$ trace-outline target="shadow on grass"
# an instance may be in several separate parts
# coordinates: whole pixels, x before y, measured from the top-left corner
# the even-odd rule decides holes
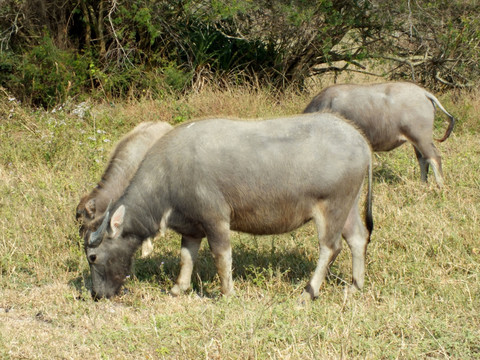
[[[380,183],[393,184],[397,184],[402,182],[402,181],[401,177],[397,174],[399,173],[395,171],[387,164],[385,163],[381,163],[373,167],[373,177],[374,181]]]
[[[89,294],[92,288],[90,273],[87,269],[82,272],[82,275],[72,279],[68,282],[69,286],[75,289],[77,293],[76,300],[86,300],[86,294]]]
[[[307,283],[316,267],[316,253],[309,257],[299,248],[281,249],[271,249],[263,248],[260,252],[255,246],[240,244],[233,245],[233,281],[244,281],[251,282],[261,287],[269,281],[279,281],[293,284],[300,282]],[[137,281],[153,283],[168,292],[174,284],[179,272],[179,251],[170,251],[145,258],[136,258],[131,272]],[[192,290],[202,297],[213,298],[220,296],[220,288],[215,265],[208,246],[200,250],[192,276]],[[92,289],[90,270],[84,270],[82,275],[71,280],[70,284],[79,294],[77,299],[81,300],[86,298]],[[345,282],[340,279],[345,278],[344,274],[333,265],[333,276],[328,276],[326,281],[331,284],[340,285]]]

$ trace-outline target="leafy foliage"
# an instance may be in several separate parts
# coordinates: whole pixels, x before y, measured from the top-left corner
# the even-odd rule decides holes
[[[359,57],[361,49],[343,49],[335,48],[351,30],[356,29],[362,34],[366,22],[374,19],[367,14],[368,2],[344,1],[337,2],[325,1],[310,2],[304,1],[285,2],[281,1],[259,1],[255,2],[239,1],[232,7],[228,1],[215,1],[189,10],[192,15],[213,27],[219,39],[230,44],[230,48],[236,50],[223,55],[234,56],[230,66],[251,73],[255,73],[257,77],[271,83],[276,87],[284,87],[293,83],[301,85],[315,66],[335,60],[347,60]]]
[[[391,79],[406,78],[434,87],[445,86],[471,86],[480,76],[479,60],[480,16],[475,9],[475,2],[437,0],[432,2],[331,0],[308,1],[260,0],[208,0],[157,1],[151,0],[78,0],[67,2],[56,0],[4,0],[0,9],[0,82],[18,97],[46,107],[82,91],[99,91],[104,97],[139,96],[146,92],[198,90],[209,82],[263,84],[282,90],[292,85],[302,87],[309,76],[332,71],[365,71],[364,59],[386,60],[391,68],[381,75]],[[28,73],[42,71],[42,86]],[[39,59],[42,55],[33,53],[47,50],[44,66]]]
[[[16,94],[23,95],[21,99],[36,105],[52,106],[65,101],[68,96],[76,96],[83,92],[89,76],[88,71],[89,58],[67,50],[61,50],[54,45],[50,37],[44,37],[39,44],[21,54],[4,53],[0,54],[5,72],[0,77],[1,84],[7,86]]]
[[[378,56],[391,59],[396,63],[395,70],[391,74],[393,78],[407,78],[411,80],[420,82],[430,87],[472,87],[474,81],[480,77],[480,15],[475,1],[451,1],[441,0],[426,2],[412,2],[404,0],[400,1],[388,1],[378,2],[378,11],[385,14],[387,18],[395,18],[394,32],[383,32],[383,38],[376,49]]]

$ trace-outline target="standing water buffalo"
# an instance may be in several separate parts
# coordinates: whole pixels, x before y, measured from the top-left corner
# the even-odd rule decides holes
[[[76,216],[77,220],[80,224],[80,233],[83,237],[88,231],[88,233],[96,230],[97,224],[94,220],[102,217],[110,201],[115,202],[123,193],[151,145],[166,133],[172,129],[172,126],[164,122],[145,122],[138,125],[131,131],[122,138],[113,151],[106,169],[100,181],[94,189],[88,194],[82,197],[76,209]],[[152,243],[149,239],[143,243],[142,250],[142,255],[146,256],[152,251]]]
[[[448,138],[453,129],[455,120],[443,107],[436,97],[422,88],[412,83],[399,82],[368,85],[343,84],[331,86],[321,91],[310,103],[305,109],[304,113],[327,111],[337,113],[357,124],[365,133],[371,144],[374,151],[389,151],[401,145],[408,140],[412,143],[420,166],[422,181],[426,182],[429,165],[432,167],[438,187],[443,187],[443,175],[440,156],[432,140],[435,106],[441,109],[449,118],[449,125],[442,139],[436,140],[442,142]]]
[[[85,237],[85,250],[92,274],[92,294],[95,298],[110,297],[118,293],[130,269],[133,255],[143,240],[168,227],[181,234],[180,273],[170,293],[177,295],[189,288],[193,267],[202,238],[207,237],[221,282],[221,292],[227,296],[233,291],[231,250],[229,231],[233,230],[254,234],[277,234],[291,231],[313,219],[317,228],[320,253],[315,271],[303,294],[307,299],[317,297],[329,265],[342,249],[341,234],[345,238],[352,252],[353,272],[353,288],[363,287],[366,248],[373,225],[371,207],[371,151],[368,142],[354,126],[332,114],[310,114],[262,121],[240,121],[221,119],[210,119],[183,124],[169,132],[153,145],[123,195],[107,211],[97,231]],[[359,215],[358,204],[362,183],[368,169],[369,185],[365,227]]]

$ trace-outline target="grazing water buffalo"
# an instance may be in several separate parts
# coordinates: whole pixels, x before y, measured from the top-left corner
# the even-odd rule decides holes
[[[432,166],[436,181],[440,188],[443,184],[443,175],[440,156],[432,140],[435,106],[441,109],[449,118],[449,125],[442,139],[438,139],[441,143],[448,138],[454,127],[455,119],[445,110],[436,97],[422,88],[412,83],[399,82],[368,85],[343,84],[331,86],[321,91],[310,103],[305,109],[304,113],[327,111],[337,113],[357,124],[362,129],[369,140],[374,151],[389,151],[401,145],[408,140],[412,143],[420,166],[422,181],[426,182],[429,166]]]
[[[80,224],[80,233],[83,237],[87,232],[95,231],[97,226],[95,219],[102,217],[110,201],[115,202],[123,193],[151,145],[166,133],[172,129],[172,126],[164,122],[145,122],[138,125],[120,140],[112,153],[107,167],[100,181],[94,189],[88,194],[82,197],[76,209],[76,216],[77,220]],[[150,238],[143,243],[142,250],[142,255],[145,256],[151,252],[152,246]]]
[[[181,234],[180,273],[171,292],[176,295],[189,288],[193,267],[202,238],[207,237],[220,279],[222,293],[228,296],[233,290],[231,247],[229,237],[230,229],[253,234],[277,234],[291,231],[313,219],[317,228],[320,251],[316,269],[303,294],[307,298],[317,298],[329,264],[336,258],[342,247],[341,236],[345,238],[352,252],[354,288],[362,288],[364,281],[365,253],[373,225],[371,207],[371,151],[368,142],[354,126],[332,114],[310,114],[292,117],[260,121],[239,121],[223,119],[210,119],[183,124],[170,131],[152,146],[124,194],[107,211],[97,231],[85,238],[85,250],[92,274],[92,295],[96,298],[112,296],[118,292],[130,269],[133,254],[143,240],[168,227]],[[359,214],[358,204],[362,183],[367,171],[369,181],[365,228]]]

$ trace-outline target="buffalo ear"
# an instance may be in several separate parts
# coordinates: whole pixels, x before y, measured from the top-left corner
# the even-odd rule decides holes
[[[96,203],[94,198],[90,199],[85,203],[85,210],[89,218],[92,219],[94,218],[96,209]]]
[[[119,236],[122,230],[124,221],[125,211],[125,206],[121,205],[114,213],[111,218],[110,222],[110,226],[112,231],[112,237],[115,238]]]

